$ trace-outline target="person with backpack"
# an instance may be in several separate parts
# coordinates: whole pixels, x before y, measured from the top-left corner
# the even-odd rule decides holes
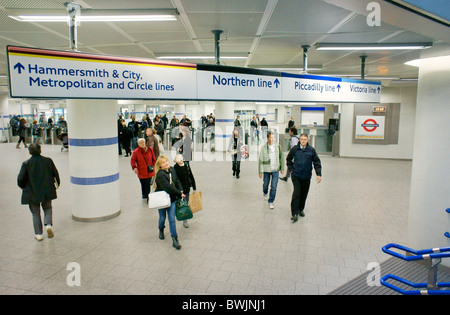
[[[17,137],[19,128],[20,122],[20,117],[16,116],[18,115],[13,115],[10,120],[9,123],[10,126],[12,130],[12,135]]]

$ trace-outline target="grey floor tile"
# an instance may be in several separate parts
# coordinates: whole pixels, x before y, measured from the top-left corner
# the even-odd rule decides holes
[[[31,215],[27,206],[20,204],[21,191],[16,185],[17,176],[22,162],[29,157],[27,150],[15,150],[15,144],[0,144],[0,192],[0,221],[2,225],[0,232],[0,294],[246,294],[325,294],[364,272],[368,263],[385,261],[388,257],[381,252],[381,247],[391,242],[404,243],[406,237],[411,167],[411,161],[356,159],[339,158],[322,155],[323,176],[321,185],[312,182],[305,211],[306,216],[295,223],[290,222],[290,202],[293,188],[291,182],[279,182],[274,210],[270,210],[262,196],[262,183],[257,174],[256,161],[243,161],[240,180],[231,176],[231,162],[190,162],[199,189],[203,195],[203,210],[195,214],[187,229],[177,222],[177,229],[182,249],[178,251],[172,247],[168,227],[165,241],[158,240],[158,213],[147,208],[140,198],[140,185],[135,175],[130,171],[129,158],[119,157],[121,206],[121,214],[114,219],[96,223],[85,223],[72,220],[71,209],[71,194],[68,152],[60,152],[60,146],[43,146],[43,155],[52,157],[60,172],[62,184],[58,191],[58,198],[53,202],[55,238],[38,242],[33,239]],[[72,288],[67,286],[66,278],[69,273],[65,268],[69,262],[78,262],[81,267],[82,287]]]

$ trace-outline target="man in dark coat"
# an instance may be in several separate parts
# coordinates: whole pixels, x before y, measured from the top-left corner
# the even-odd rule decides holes
[[[29,152],[32,157],[23,163],[17,179],[18,186],[22,189],[22,193],[21,204],[28,204],[33,217],[33,223],[35,234],[35,239],[41,241],[43,232],[40,210],[41,205],[44,212],[44,224],[47,230],[48,238],[52,238],[54,235],[52,228],[52,200],[57,198],[56,189],[60,184],[60,179],[59,174],[51,158],[41,156],[41,146],[36,143],[32,143],[29,147]]]
[[[133,133],[131,131],[127,126],[125,122],[123,122],[122,133],[121,137],[122,145],[126,152],[125,158],[126,157],[131,156],[131,141],[133,137]]]
[[[292,221],[295,222],[298,220],[298,215],[305,217],[304,210],[306,201],[309,190],[313,166],[316,174],[317,183],[321,183],[322,168],[320,159],[315,149],[308,144],[308,136],[306,133],[302,133],[299,139],[299,143],[291,148],[286,160],[287,162],[288,170],[291,171],[291,176],[294,188],[291,203]]]

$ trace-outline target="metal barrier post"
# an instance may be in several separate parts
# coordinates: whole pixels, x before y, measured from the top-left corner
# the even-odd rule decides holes
[[[430,260],[430,264],[428,272],[427,281],[427,289],[430,290],[438,290],[439,288],[437,283],[437,279],[438,267],[441,262],[441,261],[440,257],[439,259],[432,259]]]

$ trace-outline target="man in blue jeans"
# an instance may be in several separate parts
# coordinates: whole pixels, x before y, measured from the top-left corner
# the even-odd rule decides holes
[[[267,142],[262,146],[259,154],[258,165],[258,169],[259,177],[263,179],[263,195],[266,200],[268,200],[268,204],[270,209],[274,209],[274,202],[276,195],[277,186],[279,177],[279,172],[284,173],[284,167],[283,152],[280,145],[275,142],[275,134],[270,131],[267,134]],[[270,184],[270,194],[269,191],[269,182]]]

